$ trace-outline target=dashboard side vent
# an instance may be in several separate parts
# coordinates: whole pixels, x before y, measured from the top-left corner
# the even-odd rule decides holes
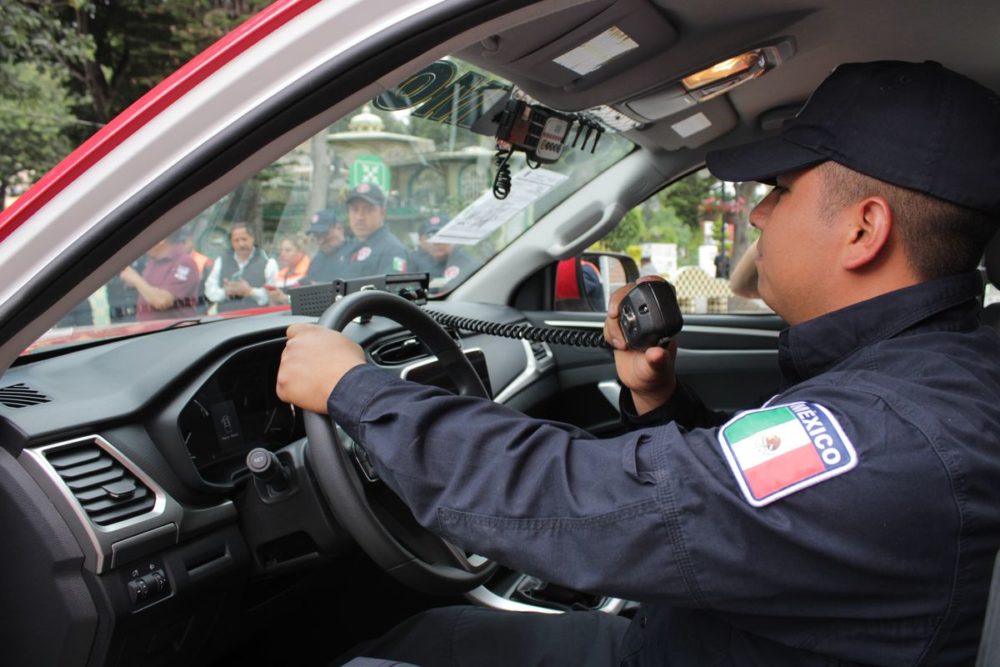
[[[23,383],[19,383],[5,387],[0,388],[0,403],[11,408],[20,408],[49,402],[52,400],[43,394]]]
[[[68,446],[52,449],[45,452],[46,459],[62,479],[92,522],[100,526],[108,526],[152,511],[155,504],[155,495],[119,461],[94,441],[81,441]]]

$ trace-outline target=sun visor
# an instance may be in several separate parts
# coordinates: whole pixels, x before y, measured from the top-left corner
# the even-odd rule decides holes
[[[482,57],[485,61],[497,63],[518,74],[518,79],[529,79],[545,85],[575,91],[587,89],[663,52],[677,40],[677,32],[660,11],[645,0],[619,0],[570,30],[560,38],[540,44],[526,55],[510,60],[510,54],[525,50],[521,27],[483,41]],[[544,21],[550,24],[549,35],[553,17],[545,17]],[[512,42],[520,44],[520,48],[508,45]]]
[[[738,116],[726,97],[719,97],[697,105],[687,112],[675,114],[669,118],[645,127],[640,134],[645,141],[651,141],[659,148],[672,151],[684,148],[696,148],[734,129],[738,123]]]

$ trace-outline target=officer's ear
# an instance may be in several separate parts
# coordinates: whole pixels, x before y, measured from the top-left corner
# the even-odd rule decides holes
[[[871,196],[850,205],[844,213],[845,239],[842,256],[842,264],[845,269],[857,270],[870,265],[877,259],[892,251],[890,240],[893,223],[892,209],[886,199],[880,196]]]

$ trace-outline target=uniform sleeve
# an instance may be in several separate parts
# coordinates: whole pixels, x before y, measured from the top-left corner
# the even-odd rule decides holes
[[[347,373],[328,398],[329,414],[370,453],[379,476],[406,501],[420,523],[464,548],[557,584],[642,601],[657,601],[751,615],[785,615],[792,607],[833,619],[871,612],[871,590],[883,590],[888,580],[901,591],[920,591],[920,595],[899,594],[875,612],[923,623],[941,608],[937,604],[948,595],[951,550],[928,550],[924,525],[945,526],[933,539],[948,543],[957,529],[954,505],[936,500],[949,495],[949,481],[927,451],[925,436],[885,407],[880,398],[844,388],[819,394],[858,448],[858,467],[758,508],[747,502],[719,442],[719,428],[683,430],[674,422],[603,440],[568,425],[533,419],[486,400],[456,396],[436,388],[409,383],[373,367],[358,366]],[[872,433],[893,433],[892,442],[862,442],[858,425]],[[905,490],[914,478],[922,479],[926,497],[908,499]]]
[[[706,428],[722,425],[730,416],[722,412],[710,410],[690,388],[679,382],[673,396],[663,405],[640,416],[637,412],[631,393],[626,387],[620,392],[619,401],[620,411],[624,425],[632,429],[648,427],[664,424],[674,421],[685,429]]]
[[[579,589],[640,599],[654,587],[675,597],[685,597],[686,585],[671,562],[677,537],[661,512],[657,487],[642,469],[638,449],[658,434],[641,432],[601,441],[569,425],[531,419],[515,411],[483,399],[456,396],[440,389],[406,382],[373,367],[361,366],[351,370],[334,389],[327,403],[332,417],[369,452],[379,476],[403,498],[421,524],[465,548],[545,579]]]

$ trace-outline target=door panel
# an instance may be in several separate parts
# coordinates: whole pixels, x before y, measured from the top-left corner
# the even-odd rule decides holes
[[[679,348],[677,362],[678,379],[694,390],[710,408],[729,412],[758,406],[778,391],[780,379],[777,363],[778,332],[786,325],[775,315],[686,315],[684,328],[678,336]],[[616,401],[610,388],[618,382],[610,350],[553,345],[559,393],[533,406],[529,411],[533,416],[570,422],[600,436],[620,432]],[[550,311],[525,313],[533,325],[583,328],[600,331],[604,321],[604,313]]]

